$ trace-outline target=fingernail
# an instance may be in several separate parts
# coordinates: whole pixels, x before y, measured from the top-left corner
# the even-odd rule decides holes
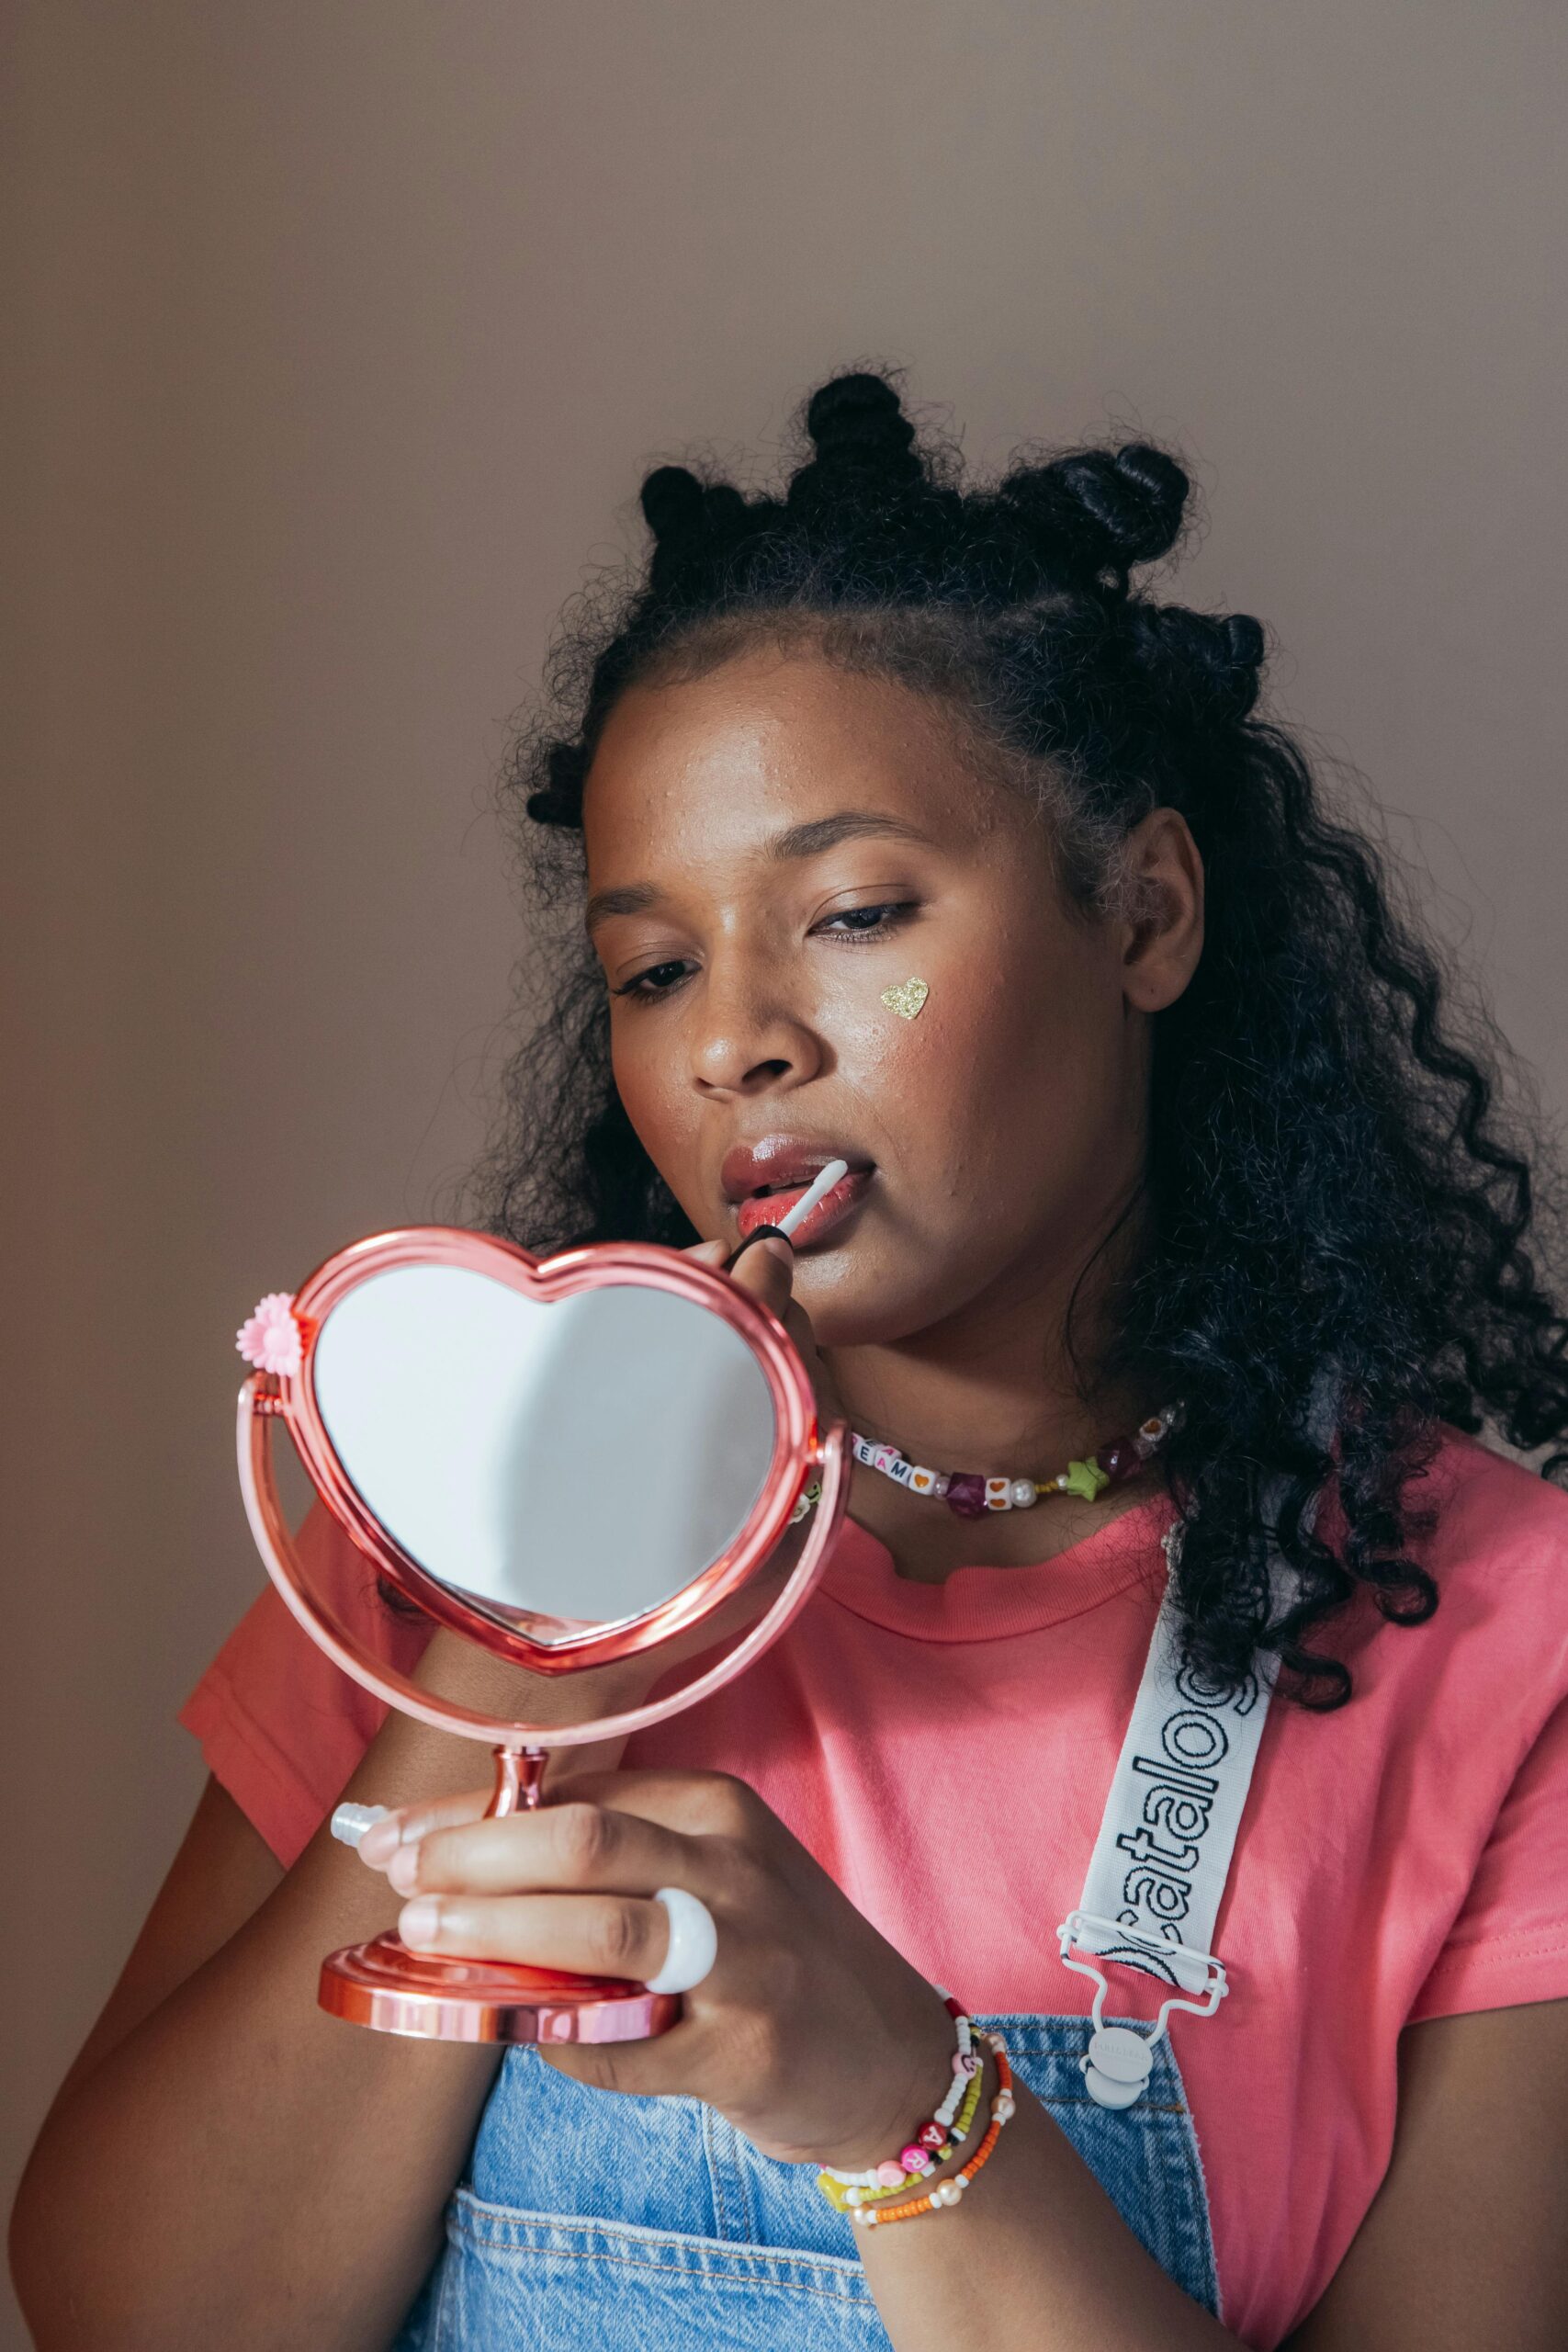
[[[386,1877],[394,1889],[405,1894],[412,1894],[417,1883],[420,1844],[416,1841],[407,1845],[400,1846],[386,1863]]]
[[[360,1860],[374,1868],[383,1868],[400,1845],[402,1830],[401,1821],[394,1815],[389,1815],[377,1821],[364,1832],[358,1842],[357,1849]]]
[[[389,1809],[383,1806],[344,1803],[338,1805],[331,1817],[330,1831],[335,1840],[357,1849],[365,1837],[375,1825],[386,1817]]]
[[[399,1917],[398,1932],[404,1944],[416,1947],[434,1942],[439,1932],[440,1907],[436,1899],[427,1896],[421,1896],[404,1905]]]
[[[774,1234],[764,1237],[758,1246],[765,1250],[786,1267],[793,1267],[795,1254],[791,1242],[787,1237]]]

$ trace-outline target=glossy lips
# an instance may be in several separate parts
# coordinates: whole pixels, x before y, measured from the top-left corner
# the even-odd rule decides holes
[[[813,1248],[836,1229],[867,1191],[874,1172],[873,1164],[839,1144],[812,1146],[789,1137],[769,1137],[750,1147],[738,1147],[725,1157],[720,1177],[727,1198],[736,1206],[737,1222],[742,1238],[762,1225],[776,1223],[800,1200],[820,1170],[835,1158],[850,1161],[849,1172],[830,1188],[791,1237],[797,1251]]]

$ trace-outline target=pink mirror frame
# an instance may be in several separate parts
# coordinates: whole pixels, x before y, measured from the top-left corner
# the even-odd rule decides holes
[[[539,1261],[513,1243],[458,1228],[426,1225],[375,1234],[335,1253],[316,1269],[290,1303],[300,1342],[297,1371],[254,1373],[239,1391],[237,1429],[239,1473],[247,1516],[262,1558],[283,1600],[308,1634],[344,1671],[389,1705],[429,1725],[509,1750],[549,1750],[628,1735],[696,1705],[744,1670],[797,1615],[820,1575],[849,1500],[848,1434],[841,1422],[818,1430],[813,1389],[800,1356],[775,1317],[724,1275],[671,1249],[642,1243],[592,1245]],[[628,1621],[543,1645],[468,1606],[403,1552],[350,1483],[332,1446],[314,1390],[315,1340],[329,1311],[356,1284],[392,1267],[423,1264],[464,1266],[542,1300],[629,1281],[663,1289],[720,1315],[750,1346],[767,1382],[776,1412],[774,1450],[757,1502],[735,1542],[678,1594]],[[616,1715],[569,1725],[502,1721],[439,1698],[367,1650],[310,1589],[281,1506],[274,1473],[269,1430],[282,1419],[319,1495],[360,1550],[426,1616],[521,1666],[549,1676],[602,1665],[655,1647],[710,1616],[771,1555],[809,1477],[819,1477],[820,1489],[797,1563],[767,1611],[712,1668],[681,1689]]]

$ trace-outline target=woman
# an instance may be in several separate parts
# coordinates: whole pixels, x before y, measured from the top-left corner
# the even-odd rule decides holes
[[[821,1594],[760,1666],[702,1710],[562,1774],[541,1815],[483,1823],[457,1746],[372,1709],[263,1596],[186,1708],[213,1775],[141,1940],[47,2122],[17,2208],[17,2271],[40,2347],[674,2346],[1190,2347],[1289,2343],[1303,2352],[1562,2344],[1568,2315],[1568,1510],[1557,1487],[1476,1441],[1488,1418],[1520,1450],[1559,1440],[1568,1419],[1563,1319],[1531,1256],[1533,1145],[1500,1133],[1486,1052],[1456,1041],[1434,958],[1359,834],[1331,818],[1290,737],[1256,715],[1263,633],[1136,594],[1129,577],[1177,542],[1188,480],[1145,445],[1023,463],[988,490],[922,449],[883,378],[844,376],[809,402],[811,454],[776,500],[665,467],[647,481],[648,576],[571,637],[554,678],[563,719],[528,741],[518,766],[561,926],[557,1010],[517,1066],[514,1129],[487,1167],[483,1221],[531,1246],[633,1236],[694,1249],[716,1267],[830,1156],[852,1171],[796,1239],[748,1248],[733,1274],[786,1316],[829,1410],[953,1484],[924,1494],[864,1461]],[[1090,1988],[1062,1964],[1056,1927],[1079,1901],[1169,1564],[1190,1687],[1233,1696],[1277,1676],[1212,1938],[1231,1989],[1214,2015],[1175,2017],[1130,2105],[1103,2105],[1084,2069]],[[694,1893],[717,1922],[717,1955],[674,2031],[649,2046],[494,2055],[345,2031],[311,2007],[318,1954],[399,1918],[412,1944],[653,1977],[670,1949],[662,1885]],[[878,2174],[956,2077],[943,1986],[973,2013],[986,2162],[963,2192],[886,2226],[856,2222],[835,2175]],[[318,1510],[305,1540],[390,1655],[412,1664],[421,1644]],[[521,1713],[515,1676],[434,1638],[420,1673]],[[321,1826],[344,1792],[395,1808],[352,1862]],[[1112,1962],[1110,2009],[1147,2035],[1160,1987]],[[938,2128],[937,2189],[974,2160]],[[592,1695],[627,1701],[635,1665]]]

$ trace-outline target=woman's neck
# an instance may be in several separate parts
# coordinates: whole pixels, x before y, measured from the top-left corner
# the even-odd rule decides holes
[[[1026,1511],[987,1513],[983,1520],[964,1521],[931,1498],[912,1498],[872,1469],[857,1464],[852,1484],[850,1516],[887,1548],[900,1578],[938,1585],[960,1566],[1025,1567],[1046,1563],[1165,1488],[1164,1473],[1155,1461],[1139,1473],[1110,1488],[1094,1504],[1066,1495],[1055,1496]]]
[[[906,1340],[823,1351],[843,1417],[858,1433],[893,1442],[906,1457],[935,1470],[1029,1477],[1041,1483],[1114,1439],[1129,1435],[1143,1419],[1172,1399],[1148,1395],[1134,1384],[1102,1382],[1087,1400],[1068,1370],[1060,1342],[1066,1306],[1059,1283],[1012,1281],[1003,1300],[976,1301],[964,1314]],[[852,1490],[851,1515],[887,1546],[902,1577],[939,1582],[957,1566],[1030,1566],[1051,1558],[1167,1486],[1157,1456],[1136,1474],[1108,1487],[1092,1502],[1065,1493],[1043,1498],[1034,1506],[964,1521],[933,1498],[914,1495],[873,1468],[856,1465]],[[1080,1320],[1092,1328],[1098,1301],[1089,1295],[1079,1299]]]

